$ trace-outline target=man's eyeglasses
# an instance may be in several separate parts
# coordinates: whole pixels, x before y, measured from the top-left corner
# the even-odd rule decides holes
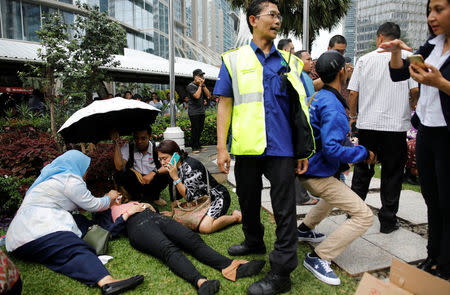
[[[338,50],[339,49],[334,49],[343,55],[346,53],[346,49],[342,49]]]
[[[256,15],[256,17],[265,16],[266,16],[266,15],[271,17],[273,19],[278,18],[279,21],[282,22],[282,17],[281,15],[276,13],[276,12],[271,11],[271,12],[263,14]]]

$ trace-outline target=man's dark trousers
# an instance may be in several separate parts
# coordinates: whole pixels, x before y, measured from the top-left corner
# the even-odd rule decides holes
[[[200,141],[201,134],[204,128],[205,114],[200,114],[202,115],[189,115],[190,120],[191,124],[191,130],[192,150],[197,150],[201,148]]]
[[[148,184],[141,184],[137,178],[135,173],[129,169],[124,170],[126,171],[119,171],[114,174],[114,179],[118,185],[122,185],[134,200],[152,201],[160,199],[160,193],[166,188],[170,181],[170,177],[166,174],[157,174],[152,181]]]
[[[388,229],[394,227],[397,221],[396,214],[398,210],[400,193],[401,191],[403,174],[407,155],[406,132],[378,131],[359,129],[359,144],[374,152],[381,164],[381,189],[380,191],[382,206],[378,214],[380,222],[382,228]],[[361,163],[355,165],[351,189],[356,193],[364,200],[367,195],[371,179],[374,174],[374,165],[370,165]]]
[[[267,177],[271,184],[270,195],[276,223],[277,224],[276,233],[277,240],[275,241],[274,248],[269,257],[272,271],[278,274],[285,276],[289,275],[298,265],[297,252],[298,245],[295,194],[295,188],[294,184],[296,163],[294,159],[289,157],[272,157],[236,156],[235,171],[235,175],[240,206],[242,213],[242,226],[246,243],[251,247],[261,247],[264,243],[264,228],[260,220],[261,204],[262,176],[263,174]]]

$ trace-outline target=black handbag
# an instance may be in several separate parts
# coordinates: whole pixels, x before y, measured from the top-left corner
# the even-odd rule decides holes
[[[95,249],[96,253],[98,256],[107,254],[108,248],[108,243],[110,239],[111,235],[110,232],[102,228],[102,227],[98,225],[94,225],[90,227],[89,228],[83,239],[86,243]]]

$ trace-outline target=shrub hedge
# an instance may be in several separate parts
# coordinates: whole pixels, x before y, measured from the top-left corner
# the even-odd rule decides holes
[[[217,134],[216,130],[217,122],[217,109],[213,107],[206,110],[205,119],[204,129],[201,135],[200,141],[202,145],[215,145],[217,142]],[[170,117],[160,114],[157,118],[155,122],[152,126],[152,141],[159,141],[163,140],[163,133],[170,124]],[[185,146],[191,146],[192,142],[191,137],[191,126],[190,122],[189,117],[186,111],[182,111],[181,113],[177,115],[176,124],[179,127],[183,130],[185,138]]]

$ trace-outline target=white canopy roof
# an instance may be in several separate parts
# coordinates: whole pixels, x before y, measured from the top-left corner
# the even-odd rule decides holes
[[[140,75],[169,76],[169,61],[159,56],[141,51],[125,48],[124,55],[115,55],[115,60],[120,61],[120,65],[116,67],[107,67],[114,72],[132,73],[137,76]],[[39,44],[31,42],[7,39],[0,39],[0,63],[4,61],[11,62],[19,62],[34,61],[39,62],[37,54],[37,49],[42,47]],[[219,67],[196,61],[182,58],[176,58],[175,63],[175,76],[182,78],[192,78],[192,71],[198,68],[202,69],[205,73],[205,78],[209,80],[217,80],[219,72]]]

